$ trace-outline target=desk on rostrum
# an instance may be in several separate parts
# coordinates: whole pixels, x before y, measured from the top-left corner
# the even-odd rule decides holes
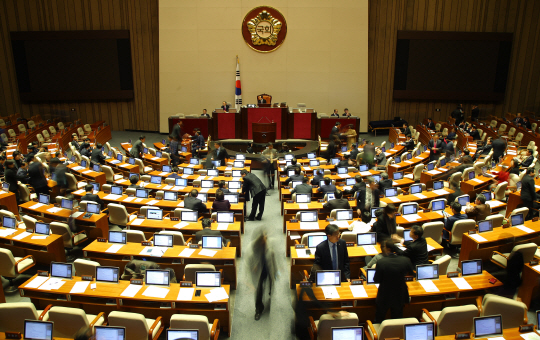
[[[418,318],[422,312],[422,307],[431,310],[441,310],[445,307],[450,306],[458,306],[466,304],[476,304],[476,298],[485,295],[490,288],[501,286],[502,282],[498,280],[493,284],[488,281],[494,277],[485,270],[482,274],[463,277],[473,289],[459,289],[453,281],[445,275],[441,275],[438,280],[432,280],[439,290],[439,292],[426,292],[422,286],[418,281],[407,282],[409,293],[411,299],[410,303],[404,306],[404,317],[413,317]],[[310,302],[308,298],[304,296],[308,305],[308,315],[312,316],[316,319],[329,310],[342,310],[357,313],[360,320],[374,320],[376,309],[377,286],[373,284],[368,285],[364,282],[363,286],[368,296],[366,297],[354,297],[350,288],[350,283],[344,281],[337,289],[340,299],[325,299],[322,288],[313,286],[313,292],[318,301],[322,301],[324,305],[322,308],[316,308],[315,305],[310,306]],[[296,286],[297,294],[299,294],[302,288],[298,283]]]
[[[39,288],[25,288],[37,275],[19,286],[20,295],[31,299],[37,309],[43,309],[48,305],[61,306],[79,308],[90,314],[102,312],[121,311],[139,313],[148,318],[154,318],[161,316],[165,327],[168,328],[170,317],[174,314],[188,314],[205,315],[210,320],[219,319],[222,331],[227,332],[230,337],[231,323],[231,317],[229,303],[229,299],[211,302],[205,297],[213,288],[193,287],[202,291],[199,297],[193,295],[191,300],[177,300],[180,288],[180,283],[172,283],[165,298],[143,296],[147,286],[143,286],[133,297],[120,296],[129,285],[130,281],[120,280],[118,284],[97,282],[97,287],[93,291],[89,285],[83,293],[70,293],[76,282],[81,282],[81,277],[75,277],[71,280],[65,280],[64,284],[57,290],[39,290]],[[226,292],[230,297],[230,285],[222,285]]]
[[[37,263],[49,265],[52,261],[59,262],[65,262],[66,258],[64,249],[63,236],[54,234],[48,236],[44,239],[33,239],[34,236],[45,236],[33,233],[26,236],[19,240],[13,238],[27,231],[24,229],[16,229],[15,233],[7,236],[0,236],[0,247],[11,250],[14,257],[24,257],[28,255],[32,255]],[[6,228],[0,228],[0,230],[6,230]]]
[[[140,254],[148,247],[140,245],[142,243],[128,243],[124,245],[117,251],[113,253],[106,252],[115,243],[99,242],[96,240],[83,249],[84,257],[97,261],[103,266],[111,266],[120,267],[122,273],[124,267],[130,260],[143,258],[160,264],[162,268],[169,267],[174,269],[177,276],[177,281],[181,281],[184,273],[184,267],[188,264],[196,264],[207,263],[214,264],[217,270],[223,269],[223,277],[225,282],[230,284],[236,290],[237,277],[236,270],[236,247],[225,247],[220,250],[216,249],[217,253],[212,257],[199,254],[202,248],[195,249],[194,253],[189,256],[179,256],[189,246],[175,246],[171,247],[161,256],[153,256],[146,254]]]

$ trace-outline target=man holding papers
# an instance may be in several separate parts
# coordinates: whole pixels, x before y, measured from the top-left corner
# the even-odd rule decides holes
[[[425,239],[423,236],[423,228],[418,225],[414,225],[411,229],[410,234],[409,234],[413,241],[407,241],[403,243],[405,250],[402,250],[401,247],[394,245],[394,251],[398,254],[409,258],[411,262],[414,266],[429,263],[428,256],[427,244]]]

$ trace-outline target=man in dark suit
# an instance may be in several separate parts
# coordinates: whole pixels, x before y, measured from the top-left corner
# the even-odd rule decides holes
[[[523,120],[522,124],[524,128],[525,128],[529,130],[533,127],[532,126],[530,122],[528,117],[524,117]]]
[[[474,140],[479,140],[481,139],[480,135],[475,126],[471,126],[470,135],[473,139]]]
[[[80,146],[78,141],[78,137],[76,133],[75,132],[72,136],[72,140],[71,143],[73,147],[77,150],[80,150]]]
[[[15,195],[16,201],[18,205],[20,200],[19,194],[20,195],[17,181],[24,179],[22,177],[18,175],[18,171],[15,167],[15,161],[13,160],[6,160],[5,163],[5,167],[4,178],[5,182],[9,184],[9,188],[8,189],[9,191],[14,193]]]
[[[449,205],[453,202],[454,202],[456,197],[464,195],[460,188],[460,181],[453,181],[449,183],[449,189],[454,190],[454,192],[449,195],[447,199],[447,204]]]
[[[425,264],[429,264],[428,255],[427,244],[425,239],[423,236],[423,228],[418,225],[413,225],[409,234],[413,241],[404,241],[403,246],[407,249],[403,250],[398,247],[394,245],[393,251],[399,255],[405,256],[409,258],[413,266]]]
[[[485,145],[477,149],[477,151],[474,157],[474,161],[475,160],[481,156],[487,156],[492,149],[493,148],[492,141],[490,137],[489,136],[485,144]]]
[[[226,164],[226,159],[228,158],[228,154],[225,148],[221,147],[221,142],[214,142],[215,151],[215,155],[214,160],[220,161],[221,166],[225,166]]]
[[[460,104],[458,104],[457,108],[451,113],[451,117],[455,119],[455,124],[456,126],[460,124],[463,120],[463,114],[462,105]]]
[[[522,185],[521,192],[520,196],[522,200],[525,207],[529,208],[529,212],[525,220],[531,220],[534,214],[533,208],[537,208],[535,202],[537,200],[537,196],[536,191],[534,179],[534,169],[530,168],[527,168],[526,173],[522,179]]]
[[[257,98],[257,103],[260,104],[266,104],[267,102],[260,94]]]
[[[444,220],[443,239],[448,241],[450,237],[449,232],[451,232],[454,225],[456,221],[466,219],[468,218],[467,214],[463,213],[461,213],[461,208],[462,208],[459,202],[451,202],[450,206],[452,210],[452,216],[445,217]]]
[[[531,149],[527,149],[527,156],[523,162],[521,162],[520,166],[523,168],[529,167],[533,162],[534,158],[533,154],[533,150]]]
[[[95,202],[99,204],[101,210],[105,209],[105,204],[97,194],[93,194],[93,185],[88,183],[85,187],[85,192],[86,192],[84,196],[82,196],[81,201],[88,201]]]
[[[472,107],[471,113],[471,117],[472,121],[478,121],[479,113],[480,110],[479,109],[477,104],[473,104]]]
[[[178,167],[177,166],[173,166],[171,170],[173,172],[166,178],[182,178],[182,175],[181,175]]]
[[[504,138],[502,138],[502,134],[500,131],[498,134],[499,138],[495,140],[492,142],[493,148],[493,154],[492,159],[496,161],[498,164],[500,156],[501,157],[503,157],[506,149],[506,142]]]
[[[486,197],[482,194],[478,194],[475,201],[475,205],[468,204],[465,210],[468,217],[473,219],[478,222],[486,219],[491,213],[490,206],[486,204]]]
[[[360,175],[356,175],[355,178],[356,183],[350,188],[352,189],[348,189],[343,192],[346,194],[350,194],[354,195],[357,191],[364,189],[366,186],[365,182],[364,182],[362,177]]]
[[[428,118],[427,125],[426,123],[426,128],[430,130],[435,130],[435,125],[431,118]]]
[[[392,252],[393,244],[392,240],[386,239],[381,242],[381,250],[385,256],[377,261],[376,271],[374,277],[374,281],[380,284],[377,292],[376,305],[376,314],[375,323],[381,323],[385,320],[388,309],[391,309],[391,319],[398,319],[403,317],[403,305],[409,302],[409,294],[407,285],[405,281],[405,276],[414,274],[414,269],[408,257],[398,256]]]
[[[344,110],[344,114],[343,112],[342,116],[347,117],[351,117],[351,113],[349,112],[348,108],[345,108]]]
[[[407,151],[410,151],[414,149],[415,144],[413,139],[409,136],[405,138],[407,139],[405,140],[407,141],[403,142],[403,146],[405,147]]]
[[[199,129],[198,128],[195,132],[195,134],[192,138],[192,153],[194,154],[198,154],[200,150],[205,148],[205,140],[201,133]]]
[[[37,195],[42,194],[49,194],[49,189],[47,180],[44,174],[44,170],[43,166],[41,162],[34,162],[30,164],[28,169],[29,183],[34,189],[34,190]]]
[[[450,127],[449,129],[447,138],[449,139],[456,140],[457,135],[456,132],[455,132],[453,127]]]
[[[379,181],[379,185],[378,190],[379,188],[380,192],[384,192],[385,189],[388,189],[393,187],[393,180],[391,179],[389,179],[388,173],[384,172],[383,172],[379,175],[381,175],[381,180]]]
[[[331,140],[335,139],[332,137],[334,136],[338,136],[339,138],[340,132],[341,123],[338,120],[333,128],[332,126],[331,132],[329,138]],[[337,116],[339,117],[339,116],[336,111]]]
[[[364,188],[360,189],[357,198],[357,206],[363,214],[364,211],[370,211],[370,207],[380,207],[380,193],[378,185],[373,178],[370,176],[366,178],[366,185]]]
[[[519,126],[523,124],[523,119],[521,117],[521,113],[517,113],[515,118],[511,121],[517,126]]]
[[[229,109],[230,107],[225,100],[224,102],[223,100],[221,108],[222,109],[226,112],[229,112]]]
[[[317,168],[315,169],[314,170],[314,177],[312,178],[311,183],[313,185],[319,186],[321,182],[324,178],[324,170],[321,168]]]
[[[441,139],[440,141],[439,138],[439,134],[438,133],[434,134],[432,139],[428,141],[428,150],[430,150],[430,161],[438,160],[439,157],[443,148]]]
[[[403,123],[403,133],[406,137],[409,136],[410,138],[411,134],[411,131],[409,126],[408,123]]]
[[[105,159],[107,158],[103,155],[102,150],[102,146],[99,142],[98,144],[97,142],[96,147],[93,151],[92,149],[91,158],[91,163],[96,164],[105,164]]]
[[[330,177],[325,177],[323,182],[317,190],[317,192],[319,192],[323,194],[323,195],[329,193],[334,193],[336,190],[337,189],[335,185],[333,184],[332,183],[332,179],[331,181]]]
[[[339,227],[334,224],[328,224],[325,229],[325,233],[327,236],[327,241],[322,242],[317,245],[316,250],[314,264],[318,266],[323,270],[341,270],[341,282],[350,281],[350,265],[346,242],[340,238],[340,234]]]
[[[335,199],[329,201],[323,205],[323,209],[324,209],[330,212],[335,209],[351,209],[350,205],[347,199],[343,198],[343,193],[341,190],[337,189],[335,193]]]
[[[307,177],[302,177],[302,184],[296,186],[296,187],[291,190],[291,194],[298,193],[304,193],[311,194],[312,192],[312,186],[308,184],[309,180],[309,178]]]
[[[185,134],[182,129],[183,123],[180,119],[177,124],[174,125],[172,130],[171,135],[177,142],[180,142]]]
[[[364,155],[363,162],[364,163],[369,165],[369,167],[372,167],[374,163],[375,151],[375,146],[369,141],[367,141],[365,146],[363,150],[364,151]]]
[[[385,153],[383,152],[381,148],[377,148],[376,150],[376,154],[374,158],[374,161],[375,165],[373,169],[376,170],[381,170],[386,169],[386,161],[387,161]]]
[[[221,236],[222,238],[222,242],[226,245],[227,243],[223,237],[222,233],[218,230],[213,230],[211,229],[212,219],[208,218],[203,218],[201,222],[201,224],[203,228],[202,230],[196,232],[195,237],[195,243],[202,241],[202,236]]]
[[[333,113],[329,116],[333,117],[339,117],[339,114],[337,109],[334,109]]]
[[[246,201],[248,201],[250,193],[253,199],[251,211],[247,221],[261,220],[264,211],[266,192],[266,188],[260,179],[254,174],[248,172],[246,169],[241,170],[241,175],[243,179],[242,193],[246,196]],[[256,215],[258,207],[259,212],[256,217]]]
[[[343,154],[343,158],[337,165],[337,167],[344,167],[348,168],[349,166],[353,166],[353,164],[350,164],[349,160],[350,156],[349,154],[345,154],[344,156]]]
[[[220,180],[218,183],[218,188],[222,190],[224,194],[226,194],[230,193],[230,190],[227,188],[225,188],[226,184],[227,183],[223,180]]]
[[[134,158],[137,158],[142,159],[143,157],[143,151],[144,147],[143,143],[145,142],[145,136],[143,135],[139,137],[139,138],[135,143],[134,142],[130,151],[130,156]]]
[[[91,157],[92,153],[91,146],[89,143],[85,143],[83,144],[82,145],[82,150],[80,152],[81,156]]]
[[[193,189],[187,197],[185,197],[184,202],[184,208],[189,209],[203,213],[207,212],[208,210],[206,206],[203,201],[197,198],[198,194],[198,190],[194,189]]]
[[[294,175],[290,176],[285,180],[284,184],[288,186],[291,181],[302,181],[304,177],[304,176],[300,174],[300,168],[295,168],[294,171]]]
[[[357,156],[359,154],[359,150],[357,144],[355,143],[354,142],[351,146],[351,151],[349,157],[349,159],[355,162],[356,162]]]
[[[397,209],[395,205],[391,203],[384,207],[382,215],[378,216],[377,219],[372,228],[372,230],[376,232],[377,237],[377,241],[380,242],[385,239],[391,238],[396,242],[400,241],[400,238],[397,234],[397,228],[396,219]]]
[[[207,109],[203,109],[203,112],[200,117],[209,118],[210,118],[209,114],[207,113]]]
[[[301,165],[297,163],[297,159],[296,158],[292,158],[291,161],[291,165],[287,166],[284,170],[287,175],[289,170],[295,170],[297,169],[301,170]]]

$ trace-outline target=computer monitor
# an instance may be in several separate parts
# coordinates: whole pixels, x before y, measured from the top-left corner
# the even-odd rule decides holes
[[[2,223],[4,228],[7,228],[16,229],[17,227],[16,219],[11,217],[5,216],[3,216],[3,218]]]
[[[45,205],[49,205],[50,200],[50,196],[45,194],[39,194],[38,198],[38,202]]]
[[[335,199],[335,194],[334,192],[330,192],[326,194],[326,201],[329,201]]]
[[[337,174],[347,174],[348,172],[348,168],[346,167],[337,167]]]
[[[287,173],[288,177],[290,177],[294,175],[295,175],[295,173],[294,169],[292,170],[288,170]]]
[[[224,200],[228,200],[230,204],[237,204],[239,201],[239,194],[237,193],[226,193],[228,194],[224,194]]]
[[[482,338],[499,336],[503,336],[503,330],[502,317],[499,313],[499,315],[494,315],[482,317],[477,317],[473,318],[474,330],[474,338]]]
[[[120,186],[111,186],[111,194],[118,195],[122,195],[123,193],[123,188]]]
[[[422,154],[422,150],[420,149],[419,148],[416,152],[416,155],[419,156]]]
[[[201,183],[201,188],[213,188],[214,186],[214,181],[212,180],[202,180]]]
[[[241,182],[239,181],[229,181],[228,184],[228,188],[231,189],[240,189],[241,187]]]
[[[221,212],[216,212],[216,219],[217,223],[234,223],[234,212],[230,212],[220,211]]]
[[[435,168],[435,164],[433,163],[428,163],[427,166],[427,170],[430,171],[434,169]]]
[[[100,212],[100,204],[97,203],[87,202],[86,207],[86,212],[92,214],[99,214]]]
[[[381,176],[377,174],[375,175],[370,176],[373,178],[375,182],[379,183],[381,178]]]
[[[417,184],[415,185],[411,185],[410,188],[410,194],[412,194],[421,193],[422,191],[422,186],[421,184]]]
[[[53,322],[47,321],[25,320],[24,323],[24,339],[29,340],[53,340]]]
[[[524,215],[523,213],[519,213],[519,214],[512,215],[510,216],[511,220],[511,226],[513,226],[522,225],[524,222]]]
[[[2,189],[7,192],[9,191],[9,183],[5,182],[3,182],[2,185]]]
[[[300,213],[300,222],[317,222],[318,220],[318,218],[317,211],[303,211],[301,212]]]
[[[217,271],[197,271],[195,277],[195,283],[197,287],[220,287],[221,285],[221,272]]]
[[[469,204],[470,198],[467,194],[466,196],[458,197],[458,203],[462,206],[466,206],[468,202]]]
[[[342,146],[341,148],[341,152],[347,152],[348,149],[347,146]]]
[[[304,182],[300,181],[291,181],[291,186],[293,189],[298,185],[300,185]]]
[[[177,201],[177,199],[178,193],[173,191],[164,191],[163,199],[165,200],[172,201]]]
[[[480,193],[485,196],[487,202],[488,201],[489,201],[493,199],[493,196],[491,192],[489,191],[484,191]]]
[[[232,177],[241,177],[241,170],[232,170]]]
[[[397,196],[397,188],[386,188],[385,191],[385,197],[393,197]]]
[[[80,163],[83,168],[86,168],[87,166],[87,161],[85,160],[81,160],[81,163]]]
[[[183,152],[187,152],[187,147],[185,146],[181,146],[181,147],[180,151]]]
[[[320,271],[316,271],[316,286],[340,286],[341,284],[341,271],[339,270],[318,270]]]
[[[369,232],[365,233],[361,233],[357,234],[357,244],[358,246],[371,245],[375,245],[377,242],[376,233],[374,232]]]
[[[433,189],[436,190],[443,189],[444,187],[444,181],[436,181],[434,182],[433,183]]]
[[[145,285],[166,286],[167,288],[170,284],[170,271],[168,270],[154,269],[146,269],[145,274]]]
[[[359,167],[359,171],[367,171],[369,170],[369,166],[366,164],[361,164]]]
[[[411,229],[404,229],[403,233],[404,241],[413,241],[412,237],[410,235]]]
[[[470,171],[468,174],[469,181],[470,180],[475,178],[475,173],[474,171]]]
[[[186,329],[167,329],[166,332],[166,340],[175,340],[179,339],[186,340],[199,340],[199,332],[198,330]]]
[[[420,323],[404,325],[404,340],[434,340],[434,322],[422,322]]]
[[[143,150],[143,154],[147,154],[148,152],[148,148],[144,147]]]
[[[215,177],[219,176],[219,170],[215,169],[208,169],[207,172],[207,176]]]
[[[223,240],[221,236],[202,236],[202,248],[217,249],[222,249],[223,245]]]
[[[284,154],[284,159],[287,160],[292,160],[294,157],[294,155],[290,154],[286,154],[285,156]]]
[[[244,154],[239,154],[241,153],[237,154],[236,153],[235,159],[238,160],[245,160],[246,158]]]
[[[376,218],[376,212],[379,208],[380,210],[380,207],[372,207],[371,210],[371,216],[372,218]]]
[[[94,328],[95,340],[125,340],[125,327],[109,326],[94,326]]]
[[[196,222],[198,218],[198,212],[196,211],[181,211],[181,221],[192,222]]]
[[[355,326],[353,327],[333,327],[331,328],[332,334],[332,340],[340,340],[344,339],[353,340],[363,340],[363,327],[361,326]]]
[[[404,204],[402,207],[402,211],[403,215],[416,214],[417,212],[417,204]]]
[[[156,176],[152,175],[150,181],[150,183],[157,184],[161,184],[162,180],[161,176]]]
[[[100,189],[100,184],[95,182],[90,182],[89,185],[90,183],[93,187],[93,191],[98,192]]]
[[[381,151],[384,152],[386,152],[386,147],[382,146],[384,147],[381,147]]]
[[[439,165],[440,167],[444,167],[446,164],[446,158],[445,160],[444,158],[440,160]]]
[[[109,231],[109,235],[108,242],[111,243],[126,244],[127,240],[126,232],[122,231]]]
[[[156,209],[150,208],[146,210],[146,218],[150,220],[162,220],[163,218],[163,210],[161,209]]]
[[[38,234],[45,235],[49,235],[50,233],[50,224],[48,223],[40,222],[36,222],[35,225],[35,233]]]
[[[420,280],[429,280],[438,279],[439,277],[439,265],[437,264],[427,264],[425,265],[417,265],[416,268],[416,277],[417,281]]]
[[[72,279],[72,264],[70,263],[55,262],[51,262],[50,269],[50,277],[69,279]]]
[[[135,165],[135,159],[133,158],[129,158],[128,161],[129,164],[131,165]]]
[[[311,201],[311,194],[301,194],[297,193],[296,196],[296,203],[310,203]]]
[[[327,235],[309,235],[308,238],[307,242],[308,244],[308,248],[316,248],[318,245],[319,244],[324,241],[327,241]]]
[[[156,152],[155,156],[159,158],[162,158],[162,152],[160,151],[156,151]]]
[[[153,238],[153,242],[155,247],[172,247],[174,246],[173,241],[174,235],[170,234],[166,234],[154,233]]]
[[[310,163],[310,167],[315,167],[320,165],[320,161],[315,159],[311,160],[310,159],[309,165]]]
[[[522,181],[520,181],[516,183],[516,190],[519,190],[517,191],[521,190],[522,186]]]
[[[478,229],[479,233],[488,232],[492,231],[493,229],[493,221],[491,220],[484,220],[478,222]]]
[[[244,162],[242,161],[234,161],[233,163],[233,167],[236,168],[244,168]]]
[[[316,158],[316,154],[314,153],[307,153],[307,158],[310,159],[314,159]]]
[[[142,189],[142,188],[140,189],[136,189],[136,194],[134,195],[138,198],[148,198],[148,191],[146,189]]]
[[[344,220],[352,220],[353,218],[353,210],[351,209],[347,210],[340,210],[336,211],[336,219],[337,221]]]
[[[185,167],[187,168],[182,168],[183,170],[183,174],[188,175],[192,175],[194,174],[194,170],[195,169],[191,168]]]
[[[121,154],[117,154],[117,157],[116,157],[118,161],[122,162],[123,158],[123,155]]]
[[[96,269],[95,274],[96,282],[114,283],[118,283],[119,279],[119,267],[103,266],[97,266]]]
[[[375,276],[376,269],[366,269],[366,282],[368,285],[372,284],[376,284],[374,280],[374,276]]]
[[[190,164],[195,165],[199,165],[200,160],[196,158],[191,158],[190,160]]]
[[[462,276],[475,275],[482,274],[483,271],[482,266],[483,265],[481,259],[475,259],[473,260],[463,260],[461,263],[461,268]]]
[[[175,186],[184,187],[186,187],[188,183],[188,180],[183,178],[176,178],[175,181]]]
[[[201,201],[205,203],[207,202],[207,198],[208,194],[206,193],[201,193],[199,192],[197,196],[197,198],[201,200]]]
[[[162,172],[167,172],[167,173],[171,172],[171,166],[169,165],[163,165],[162,168]]]
[[[92,168],[93,171],[96,172],[101,172],[101,168],[100,165],[96,164],[94,164]]]
[[[340,159],[338,158],[331,158],[331,164],[333,165],[337,165],[340,161]]]
[[[401,156],[396,156],[395,159],[395,163],[397,164],[401,163]]]
[[[396,172],[394,173],[393,174],[393,180],[399,180],[403,179],[404,175],[403,172]]]
[[[61,206],[63,209],[67,209],[72,210],[73,208],[73,200],[62,198],[61,201]]]
[[[443,211],[445,208],[445,203],[444,199],[440,199],[442,200],[433,200],[431,203],[432,212],[433,211]]]
[[[412,158],[412,153],[408,153],[406,156],[407,160],[413,159]]]
[[[347,178],[346,181],[346,185],[348,186],[352,186],[357,183],[356,182],[355,178]]]

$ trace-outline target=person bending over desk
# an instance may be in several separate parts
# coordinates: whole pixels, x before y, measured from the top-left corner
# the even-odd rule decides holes
[[[403,246],[407,249],[403,250],[395,244],[393,249],[396,254],[404,256],[409,258],[413,266],[429,263],[428,256],[427,243],[423,235],[423,229],[420,225],[415,225],[411,227],[410,233],[410,237],[414,240],[403,242]]]
[[[397,234],[397,230],[396,219],[397,207],[392,203],[383,208],[383,215],[377,218],[377,221],[374,223],[373,228],[377,235],[377,240],[381,241],[389,238],[393,240],[393,242],[400,242],[401,238]]]
[[[198,197],[197,199],[198,194],[198,190],[194,189],[193,189],[187,197],[185,197],[184,202],[184,208],[189,209],[203,213],[208,212],[208,209],[207,209],[205,204]]]
[[[330,200],[325,204],[323,205],[323,209],[324,209],[331,212],[332,210],[337,209],[351,209],[350,205],[347,199],[343,198],[342,197],[343,193],[341,190],[337,189],[335,192],[335,199],[331,200]]]
[[[341,282],[350,281],[350,265],[346,242],[339,238],[341,234],[337,225],[333,224],[328,224],[325,229],[325,233],[327,236],[327,241],[322,242],[317,245],[316,250],[314,264],[320,266],[322,270],[341,270]]]
[[[144,148],[143,144],[145,141],[145,137],[144,135],[139,137],[139,140],[138,140],[133,144],[131,149],[130,152],[129,151],[131,157],[136,158],[142,159],[143,157],[143,148]]]

